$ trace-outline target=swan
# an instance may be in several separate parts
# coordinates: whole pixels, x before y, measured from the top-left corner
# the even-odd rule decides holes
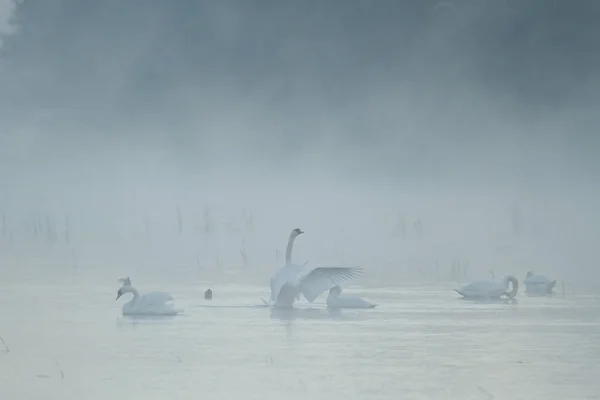
[[[270,299],[266,304],[281,308],[288,308],[293,307],[294,302],[302,295],[311,303],[322,293],[333,286],[344,283],[352,279],[359,277],[363,272],[362,268],[358,267],[338,267],[332,266],[318,267],[307,273],[303,272],[306,262],[302,265],[292,264],[291,257],[295,239],[304,232],[298,228],[292,230],[289,236],[286,251],[286,265],[277,271],[273,276],[270,281],[271,294]]]
[[[352,295],[341,295],[342,289],[338,284],[329,290],[329,294],[327,300],[327,304],[328,308],[336,309],[347,308],[375,308],[377,305],[364,300],[358,296]]]
[[[546,295],[551,294],[556,284],[556,280],[550,281],[546,276],[542,275],[534,275],[532,271],[528,271],[524,283],[526,287],[526,293],[530,295]]]
[[[116,300],[117,300],[126,293],[133,293],[133,299],[123,305],[122,311],[124,315],[175,315],[184,311],[176,308],[171,304],[169,302],[175,299],[168,293],[154,291],[141,296],[135,287],[124,285],[118,290]]]
[[[472,299],[485,299],[489,300],[494,299],[499,299],[504,295],[511,299],[516,296],[518,289],[518,281],[513,275],[509,275],[504,278],[502,282],[486,281],[477,281],[465,286],[459,290],[454,290],[465,298]],[[511,291],[508,293],[509,283],[511,284]]]

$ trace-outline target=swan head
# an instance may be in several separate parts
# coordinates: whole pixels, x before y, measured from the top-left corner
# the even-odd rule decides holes
[[[211,289],[207,289],[204,294],[204,298],[207,300],[213,299],[212,298],[212,291]]]
[[[123,286],[131,286],[130,276],[125,278],[119,278],[118,281],[122,282]]]
[[[341,295],[342,291],[341,287],[338,285],[337,285],[333,287],[329,290],[329,295],[337,297],[337,296]]]
[[[528,278],[532,276],[533,276],[533,272],[532,271],[528,271],[526,275],[527,279]]]
[[[296,237],[304,233],[301,229],[297,228],[293,229],[290,235],[292,237]]]

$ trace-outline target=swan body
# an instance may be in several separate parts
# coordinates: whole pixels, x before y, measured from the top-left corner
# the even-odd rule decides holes
[[[175,315],[182,312],[184,310],[175,308],[170,302],[175,299],[168,293],[155,291],[142,295],[132,286],[123,286],[118,290],[116,300],[117,300],[126,293],[132,293],[133,297],[130,301],[124,304],[122,309],[123,315]]]
[[[526,293],[530,295],[546,295],[551,294],[556,284],[556,280],[550,281],[546,276],[537,274],[538,275],[534,275],[532,271],[529,271],[526,276],[524,283],[526,287]]]
[[[294,302],[302,295],[311,303],[321,294],[333,286],[347,282],[362,275],[363,270],[359,267],[318,267],[305,274],[300,274],[295,270],[291,268],[283,274],[278,275],[281,280],[277,281],[275,286],[280,288],[276,295],[274,303],[270,301],[275,307],[286,308],[293,307]]]
[[[313,302],[320,294],[336,285],[342,284],[361,275],[363,271],[361,267],[344,267],[330,266],[318,267],[306,273],[304,269],[306,262],[302,265],[292,264],[291,260],[293,244],[298,235],[305,233],[296,227],[290,234],[286,251],[286,265],[277,271],[270,280],[271,295],[268,304],[281,308],[292,308],[294,303],[302,294],[309,302]]]
[[[329,290],[329,294],[327,300],[327,304],[328,308],[337,309],[347,308],[354,309],[375,308],[377,305],[364,300],[358,296],[352,295],[342,295],[342,289],[338,284]]]
[[[518,291],[518,280],[513,276],[509,275],[504,278],[502,282],[488,281],[476,281],[455,291],[465,298],[472,299],[486,299],[490,300],[495,299],[499,299],[503,296],[510,298],[514,298]],[[509,293],[509,283],[511,287],[511,291]]]

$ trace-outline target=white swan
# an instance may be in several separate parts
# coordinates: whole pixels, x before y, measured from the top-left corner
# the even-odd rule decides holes
[[[336,309],[347,308],[375,308],[377,305],[364,300],[358,296],[354,295],[342,295],[342,289],[338,284],[329,290],[329,294],[327,300],[327,304],[328,308]]]
[[[269,302],[264,302],[279,308],[292,308],[294,303],[302,294],[309,302],[313,302],[320,294],[334,286],[343,283],[360,276],[363,272],[362,268],[358,267],[317,267],[305,275],[303,267],[307,264],[299,265],[292,264],[291,259],[294,241],[298,235],[305,233],[298,228],[291,230],[286,251],[286,265],[276,272],[273,276],[270,281],[271,294]]]
[[[526,276],[524,283],[526,287],[526,293],[530,295],[547,295],[551,294],[556,284],[556,280],[550,281],[546,276],[542,275],[534,275],[532,271],[529,271]]]
[[[133,287],[124,285],[118,290],[116,300],[117,300],[126,293],[133,293],[133,299],[124,304],[122,309],[123,315],[175,315],[184,311],[176,308],[171,304],[169,302],[175,299],[168,293],[154,291],[141,296],[138,291]]]
[[[502,282],[488,281],[477,281],[465,286],[459,290],[454,290],[464,297],[469,299],[492,300],[499,299],[503,296],[507,296],[507,298],[514,298],[518,291],[518,280],[513,276],[509,275],[504,278]],[[512,291],[508,292],[510,282],[511,290]]]

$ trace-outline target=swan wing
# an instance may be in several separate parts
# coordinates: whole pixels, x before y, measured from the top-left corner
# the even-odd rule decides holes
[[[353,279],[360,277],[364,272],[362,268],[357,267],[326,266],[328,267],[317,267],[300,279],[301,291],[304,296],[309,302],[313,302],[320,294],[336,285],[341,285]]]

